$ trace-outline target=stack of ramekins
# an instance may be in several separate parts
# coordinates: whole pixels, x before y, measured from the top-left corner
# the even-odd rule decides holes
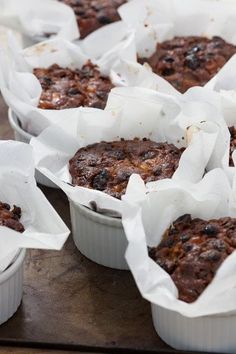
[[[16,1],[4,2],[4,10],[0,17],[0,23],[7,23],[35,41],[41,37],[45,40],[23,50],[11,33],[8,37],[8,51],[0,51],[0,83],[2,95],[9,107],[9,121],[15,133],[15,138],[31,145],[10,142],[0,145],[4,178],[10,174],[0,198],[0,222],[1,226],[1,208],[14,222],[3,225],[3,234],[11,234],[12,242],[3,244],[3,276],[21,256],[16,250],[26,247],[48,247],[44,233],[60,236],[52,247],[61,248],[67,233],[57,218],[53,229],[43,221],[34,226],[36,212],[27,215],[31,202],[42,217],[48,219],[47,210],[41,211],[40,196],[35,194],[29,203],[30,194],[23,194],[18,182],[25,183],[25,165],[28,160],[31,167],[27,178],[29,191],[37,190],[34,182],[31,150],[37,171],[36,178],[38,182],[61,189],[66,193],[70,204],[73,239],[78,250],[89,259],[101,265],[116,269],[130,269],[143,297],[151,302],[154,327],[163,341],[178,349],[236,353],[236,298],[235,294],[236,248],[236,110],[236,5],[234,0],[99,0],[90,1],[24,0],[19,8]],[[66,22],[63,7],[71,14],[71,21]],[[28,15],[38,7],[29,22]],[[17,229],[9,230],[17,220]],[[6,203],[18,205],[12,209]],[[34,240],[25,242],[28,236]],[[28,29],[32,23],[32,34]],[[36,230],[42,224],[43,230]]]

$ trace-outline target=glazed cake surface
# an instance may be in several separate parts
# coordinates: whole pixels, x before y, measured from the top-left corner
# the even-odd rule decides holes
[[[63,68],[55,64],[46,69],[42,68],[35,68],[33,72],[40,82],[42,88],[42,92],[38,107],[44,109],[54,109],[58,110],[63,109],[80,107],[81,106],[99,108],[103,109],[105,107],[109,93],[113,86],[109,78],[102,76],[97,67],[90,62],[88,62],[80,70],[78,69],[73,70],[69,68]]]
[[[120,20],[119,14],[117,10],[121,5],[127,2],[126,0],[58,0],[68,5],[72,8],[75,14],[80,32],[80,38],[82,39],[99,28],[103,26]]]
[[[24,232],[24,226],[20,223],[21,213],[21,208],[18,207],[14,205],[15,206],[11,209],[10,205],[9,204],[0,202],[0,226],[5,226],[19,232]]]
[[[69,170],[72,177],[72,184],[102,191],[112,196],[120,199],[125,192],[129,178],[134,173],[139,174],[145,182],[153,181],[165,178],[171,178],[178,166],[183,149],[179,149],[172,144],[164,143],[157,143],[144,138],[143,140],[136,139],[132,140],[125,140],[110,142],[103,142],[94,144],[80,149],[69,162]]]
[[[216,36],[209,38],[194,36],[190,36],[188,37],[177,37],[157,44],[156,51],[151,57],[146,59],[144,58],[138,59],[142,63],[147,62],[151,67],[155,73],[163,77],[179,91],[183,93],[193,86],[204,86],[224,65],[236,52],[236,46],[228,43],[221,38]]]
[[[169,273],[177,288],[179,293],[179,299],[188,303],[194,302],[202,293],[214,277],[218,269],[227,256],[231,254],[236,248],[236,219],[228,217],[217,219],[208,220],[208,221],[196,218],[194,220],[190,215],[186,214],[176,220],[166,231],[161,242],[158,246],[149,249],[149,256],[168,273]]]

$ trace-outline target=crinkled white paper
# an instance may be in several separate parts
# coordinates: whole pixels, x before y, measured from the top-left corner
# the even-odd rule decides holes
[[[25,229],[24,233],[20,233],[6,227],[0,226],[0,271],[3,271],[10,263],[20,248],[30,248],[53,249],[60,250],[69,235],[69,230],[54,210],[36,184],[34,177],[34,166],[32,149],[29,145],[12,141],[0,141],[0,201],[9,204],[12,208],[14,204],[22,209],[22,216],[20,220]]]
[[[37,135],[46,127],[52,123],[59,123],[61,118],[68,118],[68,129],[72,129],[73,123],[73,118],[81,110],[88,110],[88,108],[75,108],[59,110],[45,110],[37,108],[42,89],[38,80],[32,73],[34,67],[48,67],[55,63],[63,67],[80,68],[90,59],[97,65],[103,74],[108,76],[113,65],[122,60],[128,60],[133,61],[135,56],[135,49],[132,44],[134,41],[133,33],[129,31],[125,35],[122,42],[117,46],[108,51],[98,60],[87,55],[80,46],[71,43],[63,39],[54,39],[40,43],[23,51],[19,48],[17,43],[11,36],[9,40],[10,55],[8,61],[2,51],[0,54],[0,85],[3,96],[8,105],[17,115],[22,125],[22,128],[33,135]],[[98,39],[96,46],[99,47],[100,43]],[[123,72],[127,69],[124,67]],[[119,22],[114,25],[119,25]]]
[[[99,61],[106,63],[107,60],[109,64],[109,56],[114,62],[114,57],[118,54],[120,59],[121,58],[129,60],[136,61],[136,50],[134,36],[135,30],[128,26],[122,21],[118,21],[100,28],[92,33],[84,39],[77,42],[77,43],[81,48],[86,55],[94,60],[104,59]],[[132,33],[132,40],[126,40],[130,35]]]
[[[208,103],[214,106],[220,114],[220,120],[218,116],[214,115],[210,117],[209,114],[206,120],[214,121],[220,128],[218,137],[213,154],[212,155],[209,164],[210,168],[220,167],[224,169],[229,178],[230,182],[233,182],[233,179],[236,179],[236,168],[229,166],[230,142],[230,134],[228,128],[233,126],[236,127],[236,77],[234,74],[236,62],[236,56],[232,57],[226,65],[212,80],[211,79],[205,87],[194,87],[190,89],[184,94],[180,96],[175,92],[166,86],[166,93],[173,94],[184,101],[193,101],[195,100],[203,102],[204,104]],[[233,151],[232,158],[236,167],[236,152]]]
[[[29,38],[36,41],[40,37],[45,37],[52,35],[56,35],[71,41],[79,37],[79,32],[74,12],[70,7],[57,1],[51,0],[0,0],[0,24],[4,25],[18,31]]]
[[[218,108],[221,109],[227,125],[231,126],[236,124],[236,75],[235,71],[236,61],[236,55],[229,60],[226,66],[222,68],[219,72],[213,79],[209,81],[205,87],[215,92],[215,105],[218,104]]]
[[[177,0],[171,1],[139,0],[135,0],[120,7],[120,13],[123,20],[126,24],[136,29],[136,37],[137,53],[141,56],[149,57],[154,51],[156,43],[172,38],[177,35],[183,36],[194,35],[210,36],[219,35],[229,42],[236,43],[235,27],[236,11],[236,3],[233,1],[201,0],[191,1],[185,0],[181,2]],[[126,66],[126,70],[119,74],[119,62],[115,67],[115,71],[111,73],[113,81],[120,86],[129,86],[130,81],[137,80],[138,86],[149,88],[164,93],[171,95],[183,101],[195,100],[214,105],[222,114],[224,117],[226,124],[216,115],[212,116],[208,115],[207,120],[213,121],[221,127],[218,136],[214,151],[209,162],[208,168],[222,167],[226,172],[231,182],[236,175],[235,168],[229,167],[229,149],[230,137],[226,125],[231,126],[236,126],[236,99],[235,88],[236,82],[234,73],[236,70],[236,54],[227,63],[207,84],[204,88],[193,88],[181,96],[179,92],[169,83],[164,79],[152,72],[150,67],[146,64],[142,65],[132,62],[123,62],[122,67]],[[236,158],[236,152],[233,156],[234,161]]]
[[[209,170],[218,167],[222,167],[226,172],[231,182],[236,172],[235,168],[229,166],[229,158],[230,136],[228,129],[231,125],[236,127],[236,94],[234,88],[236,85],[236,80],[234,76],[234,70],[236,63],[236,56],[234,56],[220,72],[204,87],[196,87],[190,88],[186,93],[181,94],[170,84],[164,79],[153,73],[147,65],[141,65],[137,63],[125,61],[117,63],[111,72],[111,76],[114,83],[118,86],[130,86],[130,82],[134,82],[136,86],[151,89],[174,97],[184,104],[186,111],[189,103],[192,111],[188,114],[190,125],[197,121],[213,122],[219,127],[219,132],[213,153],[208,165]],[[209,105],[215,107],[215,113],[207,113],[203,116],[201,112],[197,113],[193,108],[193,102],[198,102],[197,106],[201,108],[201,102],[208,111]],[[178,118],[180,123],[186,124],[185,118],[183,113],[182,119]],[[233,153],[233,158],[236,166],[236,153]],[[134,80],[137,79],[137,85]]]
[[[171,85],[164,79],[152,72],[152,70],[148,64],[142,65],[136,62],[128,60],[120,60],[112,67],[110,75],[111,79],[115,86],[128,87],[139,87],[151,89],[157,91],[175,96],[180,96],[181,94]]]
[[[155,304],[189,317],[197,317],[225,313],[231,314],[236,312],[236,280],[235,276],[236,266],[236,252],[232,253],[223,263],[218,270],[214,279],[194,303],[188,304],[178,299],[178,291],[170,276],[148,256],[147,246],[154,247],[158,245],[165,230],[179,217],[185,214],[190,214],[193,218],[198,217],[206,220],[228,216],[236,217],[235,201],[231,199],[232,191],[227,178],[222,169],[215,169],[210,172],[197,184],[173,180],[164,180],[150,183],[145,186],[141,178],[137,175],[132,175],[127,188],[126,194],[123,198],[123,207],[122,214],[123,224],[129,243],[126,254],[126,258],[141,293],[144,298]]]
[[[219,127],[213,122],[204,123],[204,119],[209,115],[213,116],[217,114],[212,106],[194,102],[185,104],[172,97],[150,90],[138,88],[116,88],[111,91],[105,111],[97,110],[80,111],[77,117],[77,129],[73,135],[63,132],[61,128],[52,125],[43,132],[38,137],[31,140],[34,152],[36,167],[62,189],[70,199],[77,203],[90,207],[90,202],[95,201],[100,208],[120,211],[120,201],[102,192],[71,185],[71,178],[68,168],[68,163],[79,148],[98,142],[120,140],[120,138],[129,139],[138,138],[149,138],[154,141],[172,143],[179,147],[187,147],[180,159],[179,166],[174,175],[173,179],[197,182],[202,178],[218,137]],[[192,125],[195,125],[190,129],[186,129]],[[66,119],[63,125],[67,125]]]
[[[236,14],[236,3],[232,0],[221,1],[215,0],[152,0],[134,0],[122,6],[119,10],[122,20],[131,28],[135,29],[135,36],[136,48],[138,56],[149,58],[155,51],[157,43],[174,38],[176,36],[201,36],[205,37],[220,36],[229,43],[236,44],[236,34],[235,30]],[[145,87],[156,89],[162,92],[177,95],[177,91],[166,81],[155,74],[156,79],[152,78],[151,86],[148,80],[142,82]],[[229,110],[229,105],[232,105],[234,92],[221,92],[224,102],[225,110]],[[232,73],[236,71],[236,58],[225,64],[224,68]],[[234,85],[225,81],[223,85],[234,89]],[[132,66],[138,71],[143,71],[137,63]],[[128,77],[123,77],[124,82]],[[232,111],[227,113],[232,115]]]
[[[204,87],[194,87],[188,90],[185,94],[181,96],[180,100],[184,102],[192,102],[196,101],[206,105],[214,106],[218,114],[206,114],[204,120],[207,122],[214,122],[219,128],[219,132],[213,153],[212,154],[208,165],[208,169],[212,169],[218,167],[220,167],[224,169],[231,181],[234,173],[234,168],[230,167],[229,166],[230,138],[230,134],[228,128],[229,124],[227,124],[226,116],[224,111],[220,94],[213,90],[207,85]],[[200,117],[198,114],[198,120]],[[234,153],[233,156],[234,159]]]
[[[135,0],[123,5],[119,9],[119,13],[124,23],[134,29],[135,29],[136,47],[138,55],[142,57],[148,57],[155,51],[156,45],[158,41],[163,41],[167,39],[171,38],[172,34],[173,22],[172,18],[173,10],[173,5],[171,0]]]
[[[217,35],[234,44],[236,43],[235,25],[236,15],[236,5],[234,1],[190,0],[192,1],[185,0],[181,1],[177,0],[134,0],[120,7],[119,12],[123,21],[128,25],[136,30],[136,38],[137,52],[139,56],[148,57],[153,54],[157,43],[173,38],[175,36],[188,36],[193,35],[210,37]]]

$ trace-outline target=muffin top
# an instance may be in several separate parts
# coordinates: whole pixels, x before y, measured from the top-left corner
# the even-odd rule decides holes
[[[9,204],[0,202],[0,226],[5,226],[19,232],[24,232],[24,226],[20,223],[21,213],[21,208],[18,207],[14,205],[13,209],[11,211],[11,208]]]
[[[142,63],[147,62],[152,68],[155,73],[163,77],[179,91],[183,93],[190,88],[194,86],[204,86],[224,65],[236,52],[236,48],[235,46],[224,41],[222,38],[215,36],[211,39],[203,37],[193,36],[187,37],[177,37],[157,44],[156,51],[149,59],[142,58],[138,60]]]
[[[234,165],[233,158],[232,160],[232,155],[234,151],[236,148],[236,130],[234,126],[233,126],[229,128],[230,134],[230,152],[229,161],[229,165],[233,167]]]
[[[69,170],[72,177],[72,183],[75,185],[102,191],[110,195],[119,199],[125,192],[129,178],[134,173],[139,174],[145,182],[154,181],[165,178],[171,178],[178,166],[181,155],[184,149],[179,149],[172,144],[164,143],[158,143],[145,139],[141,140],[137,139],[131,140],[125,140],[110,142],[104,142],[93,144],[78,150],[74,157],[69,162]]]
[[[46,69],[42,68],[35,68],[33,71],[34,75],[38,78],[42,87],[42,92],[38,107],[44,109],[58,109],[75,108],[81,106],[99,108],[103,109],[105,107],[109,93],[113,86],[109,78],[102,76],[98,68],[89,61],[80,70],[78,69],[73,70],[68,68],[63,68],[56,64],[53,65]]]
[[[103,26],[113,22],[119,21],[120,17],[118,11],[117,12],[118,7],[125,3],[128,0],[59,0],[68,5],[72,8],[75,13],[78,25],[80,32],[80,38],[82,39],[94,31]]]
[[[236,248],[236,219],[228,217],[218,219],[214,219],[206,221],[198,218],[192,219],[190,215],[186,214],[177,219],[166,231],[160,244],[155,248],[149,248],[149,256],[168,273],[169,273],[177,288],[179,293],[179,299],[188,303],[192,303],[198,298],[214,277],[218,269],[227,256],[231,254]]]

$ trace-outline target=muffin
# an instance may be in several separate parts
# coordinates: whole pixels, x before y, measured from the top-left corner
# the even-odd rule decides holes
[[[133,140],[125,140],[109,142],[102,142],[90,145],[86,147],[79,149],[73,158],[69,162],[69,169],[72,179],[72,184],[101,191],[119,199],[125,193],[129,178],[134,172],[141,176],[145,183],[166,178],[171,178],[178,166],[181,155],[184,149],[179,149],[172,144],[164,143],[157,143],[147,139],[141,140],[137,138]]]
[[[155,73],[163,77],[179,91],[183,93],[190,88],[194,86],[204,86],[224,65],[236,52],[236,46],[228,43],[221,38],[216,36],[210,39],[208,38],[196,36],[191,36],[187,37],[177,37],[157,44],[155,53],[149,58],[141,58],[138,60],[142,63],[147,62],[151,67]]]
[[[127,0],[58,0],[63,2],[64,4],[68,5],[72,8],[75,13],[78,25],[80,32],[80,38],[82,39],[94,31],[101,27],[110,23],[115,22],[120,20],[119,14],[117,10],[122,4],[126,3]]]
[[[42,109],[55,109],[57,110],[84,106],[104,109],[105,107],[109,93],[113,86],[109,78],[102,76],[96,65],[94,65],[89,61],[80,69],[75,69],[63,68],[56,64],[51,65],[49,68],[35,68],[33,72],[40,82],[42,88],[42,92],[38,107]]]
[[[0,202],[0,226],[4,226],[12,229],[18,232],[24,232],[24,226],[20,223],[21,213],[21,208],[18,207],[14,205],[13,209],[12,210],[9,204]]]
[[[228,217],[218,219],[214,219],[206,221],[198,218],[192,219],[190,215],[186,214],[177,219],[166,231],[161,242],[158,246],[149,249],[149,256],[166,271],[170,275],[178,290],[179,294],[179,299],[188,303],[194,302],[201,294],[212,280],[221,264],[236,248],[236,219]]]

